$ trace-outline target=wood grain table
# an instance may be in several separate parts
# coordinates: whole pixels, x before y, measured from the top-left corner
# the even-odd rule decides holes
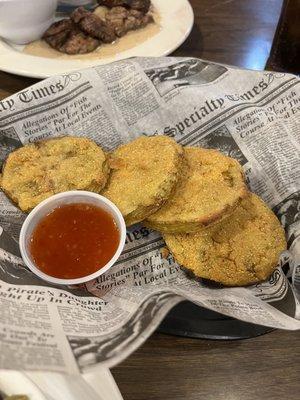
[[[240,341],[215,341],[180,338],[156,333],[137,351],[112,371],[123,395],[126,400],[283,400],[300,400],[300,332],[275,331],[261,337]],[[194,56],[253,69],[264,69],[281,9],[282,0],[191,0],[195,13],[195,24],[189,39],[173,54],[177,56]],[[36,81],[0,72],[0,99],[25,88]]]

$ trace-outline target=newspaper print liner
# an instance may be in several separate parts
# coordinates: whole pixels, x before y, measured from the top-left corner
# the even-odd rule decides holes
[[[170,256],[166,259],[162,256],[163,241],[159,234],[141,225],[137,225],[128,230],[126,247],[116,266],[109,272],[83,287],[56,287],[38,279],[24,266],[18,248],[18,235],[25,215],[12,204],[4,194],[0,192],[0,295],[1,321],[0,368],[33,369],[77,373],[101,366],[112,367],[129,355],[153,332],[169,310],[180,301],[187,299],[202,306],[241,320],[277,328],[293,330],[300,329],[299,295],[300,279],[300,166],[299,159],[300,79],[292,75],[279,73],[246,71],[193,58],[137,58],[50,78],[0,102],[0,155],[2,163],[10,152],[24,144],[64,134],[86,136],[96,141],[107,151],[140,135],[164,134],[173,137],[181,144],[215,148],[236,159],[243,165],[250,188],[264,199],[273,209],[286,229],[289,250],[283,254],[277,268],[268,281],[245,288],[220,288],[189,278]]]

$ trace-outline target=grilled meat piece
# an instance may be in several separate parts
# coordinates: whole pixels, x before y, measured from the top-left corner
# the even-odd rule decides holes
[[[91,52],[96,49],[100,45],[100,41],[86,35],[81,31],[78,28],[73,22],[72,20],[66,19],[54,23],[43,35],[44,40],[53,48],[61,52],[69,54],[82,54]]]
[[[48,36],[44,36],[44,40],[53,48],[59,51],[60,51],[59,49],[61,48],[68,38],[70,33],[69,31],[63,31],[56,34],[57,35]]]
[[[74,23],[77,24],[80,29],[86,34],[92,37],[100,40],[105,43],[109,43],[113,42],[116,38],[116,36],[113,28],[112,28],[99,17],[93,13],[86,10],[82,7],[78,7],[71,15],[71,18]]]
[[[154,21],[151,15],[146,15],[139,11],[135,10],[128,10],[123,7],[113,7],[106,15],[106,23],[114,29],[115,34],[119,37],[124,36],[128,31],[138,29],[144,27],[149,23]]]
[[[61,46],[63,46],[66,41],[67,41],[70,34],[75,28],[75,27],[72,21],[68,19],[63,19],[63,20],[53,23],[43,35],[43,39],[53,48],[57,50],[59,50]]]
[[[113,7],[106,15],[106,23],[114,30],[115,34],[119,37],[123,36],[126,32],[125,27],[125,21],[127,17],[128,13],[127,9],[123,7]]]
[[[70,30],[74,28],[73,23],[70,19],[63,19],[52,24],[46,31],[43,36],[43,38],[44,38],[58,34],[65,31],[69,32]]]
[[[124,22],[126,26],[127,24],[128,30],[133,30],[138,29],[144,27],[150,23],[154,22],[152,15],[148,14],[144,15],[142,12],[135,10],[130,10],[128,16],[128,21]]]
[[[151,3],[151,0],[129,0],[128,3],[129,3],[129,7],[133,9],[139,10],[145,13],[149,11]]]
[[[87,10],[86,9],[82,7],[78,7],[71,13],[70,17],[72,21],[76,24],[77,24],[90,14],[93,14]]]
[[[77,8],[71,15],[72,21],[79,26],[80,29],[86,34],[95,38],[99,39],[105,43],[111,43],[118,37],[124,36],[128,31],[137,29],[146,26],[148,23],[154,21],[150,15],[146,15],[140,11],[136,10],[129,10],[124,7],[116,6],[108,11],[105,16],[105,21],[93,13],[88,11],[82,7]]]
[[[146,13],[148,12],[151,4],[151,0],[98,0],[99,5],[107,6],[107,7],[111,8],[119,6],[123,6],[129,8],[141,11],[141,12]]]
[[[60,48],[59,51],[68,54],[72,55],[77,54],[82,54],[89,53],[93,51],[100,45],[100,41],[99,40],[92,37],[86,35],[82,32],[79,30],[75,30],[70,32],[70,34],[68,38],[65,42]]]

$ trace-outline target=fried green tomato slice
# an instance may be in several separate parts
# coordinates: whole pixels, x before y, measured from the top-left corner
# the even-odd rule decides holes
[[[227,286],[243,286],[266,280],[272,273],[277,266],[281,252],[286,251],[286,241],[284,231],[277,217],[259,197],[250,193],[240,204],[230,216],[220,222],[195,233],[185,234],[165,234],[164,238],[168,247],[179,264],[193,273],[196,277],[209,279]]]
[[[85,190],[99,193],[104,187],[108,178],[109,170],[103,150],[94,142],[86,138],[67,136],[43,141],[27,145],[11,153],[4,164],[1,181],[1,188],[11,200],[19,206],[22,211],[28,212],[45,199],[57,193],[72,190]]]
[[[244,174],[241,165],[235,160],[222,154],[218,151],[194,147],[185,147],[185,156],[187,165],[183,173],[174,193],[166,203],[155,213],[148,217],[144,224],[163,233],[185,233],[194,232],[229,215],[239,203],[248,193],[244,178]]]
[[[120,146],[116,151],[111,154],[109,164],[112,172],[107,186],[102,194],[116,204],[122,213],[128,226],[141,221],[159,209],[164,202],[168,199],[178,181],[184,159],[182,147],[172,139],[166,136],[143,137],[138,138],[127,144]]]

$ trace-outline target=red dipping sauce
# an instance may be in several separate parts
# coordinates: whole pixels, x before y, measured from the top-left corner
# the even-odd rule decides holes
[[[85,203],[78,203],[59,206],[39,221],[32,234],[30,242],[29,250],[34,261],[38,269],[50,276],[62,279],[75,279],[90,275],[102,268],[111,260],[117,250],[120,240],[120,233],[115,221],[111,214],[99,207]]]

